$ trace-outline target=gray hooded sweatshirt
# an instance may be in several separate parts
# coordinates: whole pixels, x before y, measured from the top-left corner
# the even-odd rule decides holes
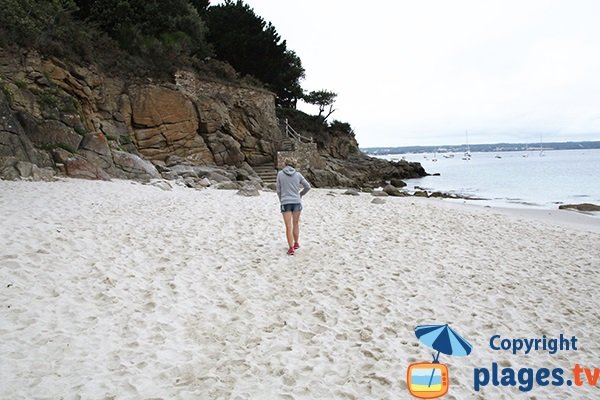
[[[305,195],[310,190],[311,186],[305,178],[291,166],[287,166],[277,173],[277,194],[282,205],[287,204],[297,204],[301,203],[301,197]],[[303,189],[300,193],[300,185]]]

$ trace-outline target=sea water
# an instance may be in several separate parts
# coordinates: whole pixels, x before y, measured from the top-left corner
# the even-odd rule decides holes
[[[408,190],[414,190],[416,186],[429,191],[439,191],[486,199],[480,202],[507,206],[547,208],[556,208],[558,204],[589,203],[600,204],[600,149],[591,150],[549,150],[539,151],[490,152],[472,153],[470,160],[463,160],[463,154],[455,153],[452,159],[448,153],[407,154],[389,155],[384,158],[394,160],[403,159],[420,162],[428,174],[440,173],[440,176],[429,176],[417,179],[406,180]]]

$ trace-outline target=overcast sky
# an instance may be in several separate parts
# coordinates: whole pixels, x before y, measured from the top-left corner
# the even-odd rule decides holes
[[[521,142],[558,141],[600,140],[600,1],[590,0],[414,0],[410,1],[398,0],[245,0],[258,15],[271,22],[287,44],[301,59],[307,74],[301,85],[306,91],[324,89],[339,93],[331,118],[351,123],[361,147],[460,144],[464,143],[467,130],[469,143]],[[316,114],[316,107],[299,104],[299,109]]]

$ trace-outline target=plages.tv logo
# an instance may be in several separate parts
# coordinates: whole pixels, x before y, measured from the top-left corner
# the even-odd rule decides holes
[[[423,325],[415,327],[415,333],[420,342],[437,351],[437,355],[433,353],[433,362],[424,362],[409,364],[407,372],[407,386],[411,395],[418,398],[427,399],[439,398],[447,394],[450,382],[449,374],[447,365],[440,363],[439,360],[440,353],[453,356],[466,356],[470,354],[473,346],[446,324],[442,325],[437,325]]]

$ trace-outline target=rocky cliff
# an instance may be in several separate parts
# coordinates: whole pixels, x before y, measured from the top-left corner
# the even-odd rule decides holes
[[[122,178],[126,179],[185,178],[193,185],[197,179],[210,183],[229,183],[228,187],[240,186],[245,181],[259,184],[260,180],[251,167],[267,163],[273,163],[278,144],[284,139],[275,114],[275,98],[271,92],[201,79],[191,72],[179,71],[172,82],[156,82],[146,79],[107,76],[92,66],[67,64],[55,58],[45,58],[33,51],[0,49],[0,177],[7,179],[29,178],[49,179],[56,174],[82,178],[99,179]],[[384,179],[413,177],[426,174],[418,164],[394,164],[372,159],[361,154],[353,137],[333,135],[320,146],[326,167],[307,172],[318,186],[356,186]]]

